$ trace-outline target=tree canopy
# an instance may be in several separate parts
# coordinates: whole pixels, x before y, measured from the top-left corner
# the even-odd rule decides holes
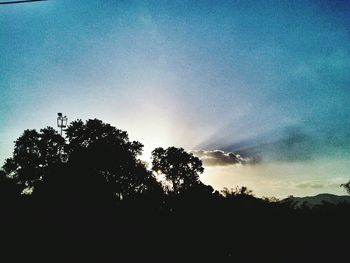
[[[91,119],[85,122],[80,120],[74,121],[70,124],[66,130],[67,143],[66,150],[70,162],[76,165],[80,165],[90,168],[88,169],[99,175],[104,177],[106,181],[110,186],[112,190],[120,199],[135,194],[140,194],[150,190],[160,189],[160,185],[153,176],[151,172],[147,170],[145,165],[138,157],[142,152],[143,145],[139,142],[129,140],[127,132],[118,129],[97,119]]]
[[[339,185],[344,188],[349,195],[350,193],[350,180],[349,182]]]
[[[78,120],[72,122],[66,129],[66,140],[61,136],[51,127],[44,128],[39,131],[33,130],[25,130],[23,134],[16,140],[13,157],[6,159],[3,169],[7,176],[15,179],[26,187],[32,187],[38,181],[45,181],[48,169],[57,164],[62,165],[61,160],[61,155],[66,155],[67,159],[66,166],[75,171],[75,176],[84,173],[104,178],[110,189],[119,199],[149,191],[160,191],[161,187],[150,171],[147,170],[145,165],[138,157],[142,152],[143,145],[139,142],[129,140],[127,132],[118,129],[97,119],[90,119],[85,122]],[[80,181],[84,181],[83,177]]]
[[[3,169],[9,177],[16,179],[21,184],[28,186],[32,186],[36,181],[41,179],[44,177],[48,167],[56,163],[60,162],[60,150],[63,146],[65,142],[64,138],[57,133],[52,127],[42,128],[39,133],[35,130],[25,130],[21,136],[15,141],[15,146],[12,158],[6,159]]]
[[[203,173],[204,169],[202,165],[202,161],[198,158],[187,152],[182,148],[170,147],[166,149],[159,147],[152,151],[152,170],[158,173],[161,173],[165,175],[166,179],[172,183],[172,190],[174,194],[178,193],[182,190],[188,189],[195,185],[199,183],[199,174]]]

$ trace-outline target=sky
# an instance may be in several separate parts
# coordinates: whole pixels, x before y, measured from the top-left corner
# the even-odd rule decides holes
[[[128,132],[131,139],[140,141],[145,145],[143,158],[149,161],[150,153],[154,148],[172,146],[182,147],[203,159],[206,168],[201,180],[217,189],[243,185],[253,190],[257,196],[275,196],[281,198],[291,195],[302,196],[323,193],[346,194],[339,186],[350,179],[350,1],[325,1],[171,1],[51,0],[42,2],[0,6],[0,163],[12,154],[14,140],[26,129],[56,126],[57,112],[63,112],[70,120],[98,118]]]

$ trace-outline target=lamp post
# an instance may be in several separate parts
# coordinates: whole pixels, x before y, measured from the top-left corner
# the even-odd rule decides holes
[[[57,125],[60,130],[60,134],[62,137],[63,128],[65,128],[67,127],[67,123],[68,119],[67,117],[62,115],[62,113],[58,113],[57,121]],[[60,145],[59,148],[59,152],[60,158],[62,162],[67,162],[67,157],[65,153],[64,155],[63,145]]]
[[[68,119],[67,117],[62,115],[62,113],[58,113],[57,121],[57,125],[59,129],[60,127],[60,133],[61,137],[62,135],[63,128],[66,128],[67,127],[67,123]]]

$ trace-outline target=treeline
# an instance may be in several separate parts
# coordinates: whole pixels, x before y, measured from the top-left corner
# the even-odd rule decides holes
[[[6,160],[0,173],[0,222],[1,226],[0,245],[0,262],[147,262],[151,260],[166,262],[295,262],[334,261],[345,256],[348,246],[350,206],[344,203],[337,205],[326,204],[312,208],[306,207],[294,210],[287,202],[281,203],[275,200],[255,198],[251,191],[244,187],[219,192],[199,181],[199,176],[204,171],[201,160],[180,148],[170,147],[166,149],[158,148],[153,151],[151,168],[139,159],[143,146],[140,142],[130,141],[127,133],[94,118],[85,122],[78,120],[71,123],[65,131],[65,139],[50,127],[39,130],[27,130],[16,140],[13,156]],[[159,180],[158,175],[162,175],[165,179]]]

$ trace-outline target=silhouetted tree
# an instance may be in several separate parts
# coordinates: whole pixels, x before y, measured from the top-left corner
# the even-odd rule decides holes
[[[262,199],[267,202],[272,203],[276,203],[280,201],[280,199],[274,196],[263,196]]]
[[[349,195],[350,193],[350,181],[344,184],[339,185],[344,188]]]
[[[195,185],[199,183],[199,174],[203,173],[204,169],[202,166],[202,161],[198,158],[187,152],[182,148],[170,147],[166,149],[159,147],[152,151],[152,170],[158,173],[161,173],[165,175],[166,179],[172,183],[172,188],[173,192],[177,194],[182,190],[188,189]]]
[[[146,169],[145,164],[137,158],[142,152],[143,145],[139,142],[135,141],[129,141],[127,132],[118,129],[97,119],[91,119],[85,122],[80,120],[74,121],[70,124],[66,130],[67,143],[66,150],[70,162],[81,166],[87,168],[100,176],[104,177],[110,188],[120,199],[149,191],[160,191],[161,187],[150,171]]]
[[[225,187],[223,189],[221,192],[223,196],[227,198],[241,196],[253,196],[253,191],[244,186],[241,187],[237,186],[233,189],[229,189]]]
[[[60,162],[60,147],[62,147],[64,143],[64,139],[51,127],[41,129],[39,133],[35,130],[25,130],[23,134],[15,141],[15,146],[12,158],[7,158],[3,167],[3,168],[7,176],[16,180],[21,184],[27,186],[32,186],[37,180],[42,179],[45,174],[47,168],[52,164]]]

